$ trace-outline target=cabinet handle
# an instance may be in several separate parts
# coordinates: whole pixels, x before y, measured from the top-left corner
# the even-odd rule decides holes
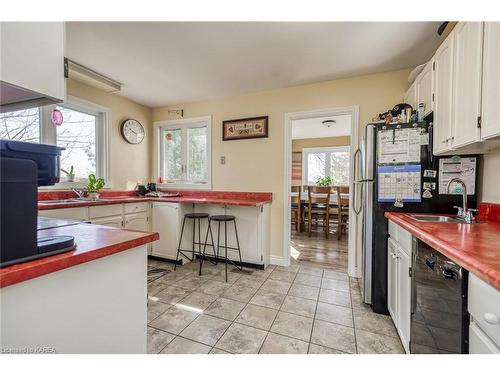
[[[494,325],[496,325],[500,323],[500,319],[499,317],[492,313],[485,313],[483,316],[484,320],[488,323]]]
[[[449,140],[445,139],[440,142],[443,144],[444,144],[448,142],[448,141]]]

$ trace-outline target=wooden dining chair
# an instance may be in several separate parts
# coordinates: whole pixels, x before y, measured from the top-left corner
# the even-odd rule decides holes
[[[308,230],[308,236],[311,237],[312,227],[312,219],[318,220],[319,219],[323,219],[325,236],[328,240],[329,232],[329,208],[331,188],[329,187],[311,186],[307,186],[308,198],[307,204]],[[319,193],[322,196],[318,196]]]
[[[302,219],[301,200],[301,195],[302,187],[300,186],[292,186],[291,188],[291,192],[293,193],[297,193],[297,196],[291,196],[291,219],[292,217],[291,223],[296,225],[295,226],[295,231],[300,232],[301,223]]]
[[[348,196],[346,197],[349,193],[349,186],[336,186],[331,188],[335,193],[337,197],[337,203],[335,207],[330,207],[329,213],[329,217],[337,224],[337,239],[340,240],[343,232],[347,232],[348,225],[349,211],[349,200]]]

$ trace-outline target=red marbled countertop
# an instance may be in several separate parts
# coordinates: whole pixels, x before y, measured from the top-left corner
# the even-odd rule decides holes
[[[413,235],[466,269],[500,291],[500,222],[495,220],[495,216],[487,216],[489,211],[498,217],[498,208],[491,209],[491,204],[481,204],[479,217],[480,223],[474,224],[428,222],[416,221],[404,213],[386,212],[385,216],[390,220],[405,229]]]
[[[0,287],[5,287],[77,265],[146,244],[155,241],[159,239],[159,234],[155,232],[143,232],[82,223],[74,225],[44,230],[44,235],[69,235],[75,237],[76,247],[74,250],[68,252],[5,267],[0,269]]]
[[[265,204],[272,202],[272,193],[240,192],[200,191],[180,191],[181,196],[160,198],[137,196],[135,192],[131,191],[102,191],[101,198],[97,201],[81,201],[57,203],[50,203],[51,200],[62,199],[75,198],[75,194],[70,191],[43,191],[38,194],[39,203],[37,209],[42,210],[103,205],[149,201],[162,202],[187,203],[200,204],[216,204],[242,206],[259,207]],[[164,191],[171,193],[173,191]]]

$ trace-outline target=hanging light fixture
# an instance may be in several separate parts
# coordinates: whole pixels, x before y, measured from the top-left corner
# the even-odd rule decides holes
[[[326,120],[324,120],[323,119],[322,124],[329,128],[336,123],[336,120],[330,119]]]

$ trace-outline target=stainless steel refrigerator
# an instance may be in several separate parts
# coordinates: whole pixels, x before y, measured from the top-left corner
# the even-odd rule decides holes
[[[469,207],[476,207],[476,199],[475,188],[477,175],[476,171],[479,160],[474,154],[454,158],[450,156],[441,158],[433,156],[432,147],[432,126],[425,122],[389,125],[376,123],[366,125],[360,148],[354,155],[354,188],[360,196],[361,204],[354,208],[355,214],[362,217],[362,293],[363,301],[371,306],[376,313],[388,314],[387,305],[387,254],[388,220],[384,217],[384,212],[455,213],[454,205],[462,205],[462,194],[448,194],[443,190],[447,179],[461,175],[460,165],[466,161],[473,163],[472,189],[468,189]],[[440,165],[443,171],[440,175]]]

